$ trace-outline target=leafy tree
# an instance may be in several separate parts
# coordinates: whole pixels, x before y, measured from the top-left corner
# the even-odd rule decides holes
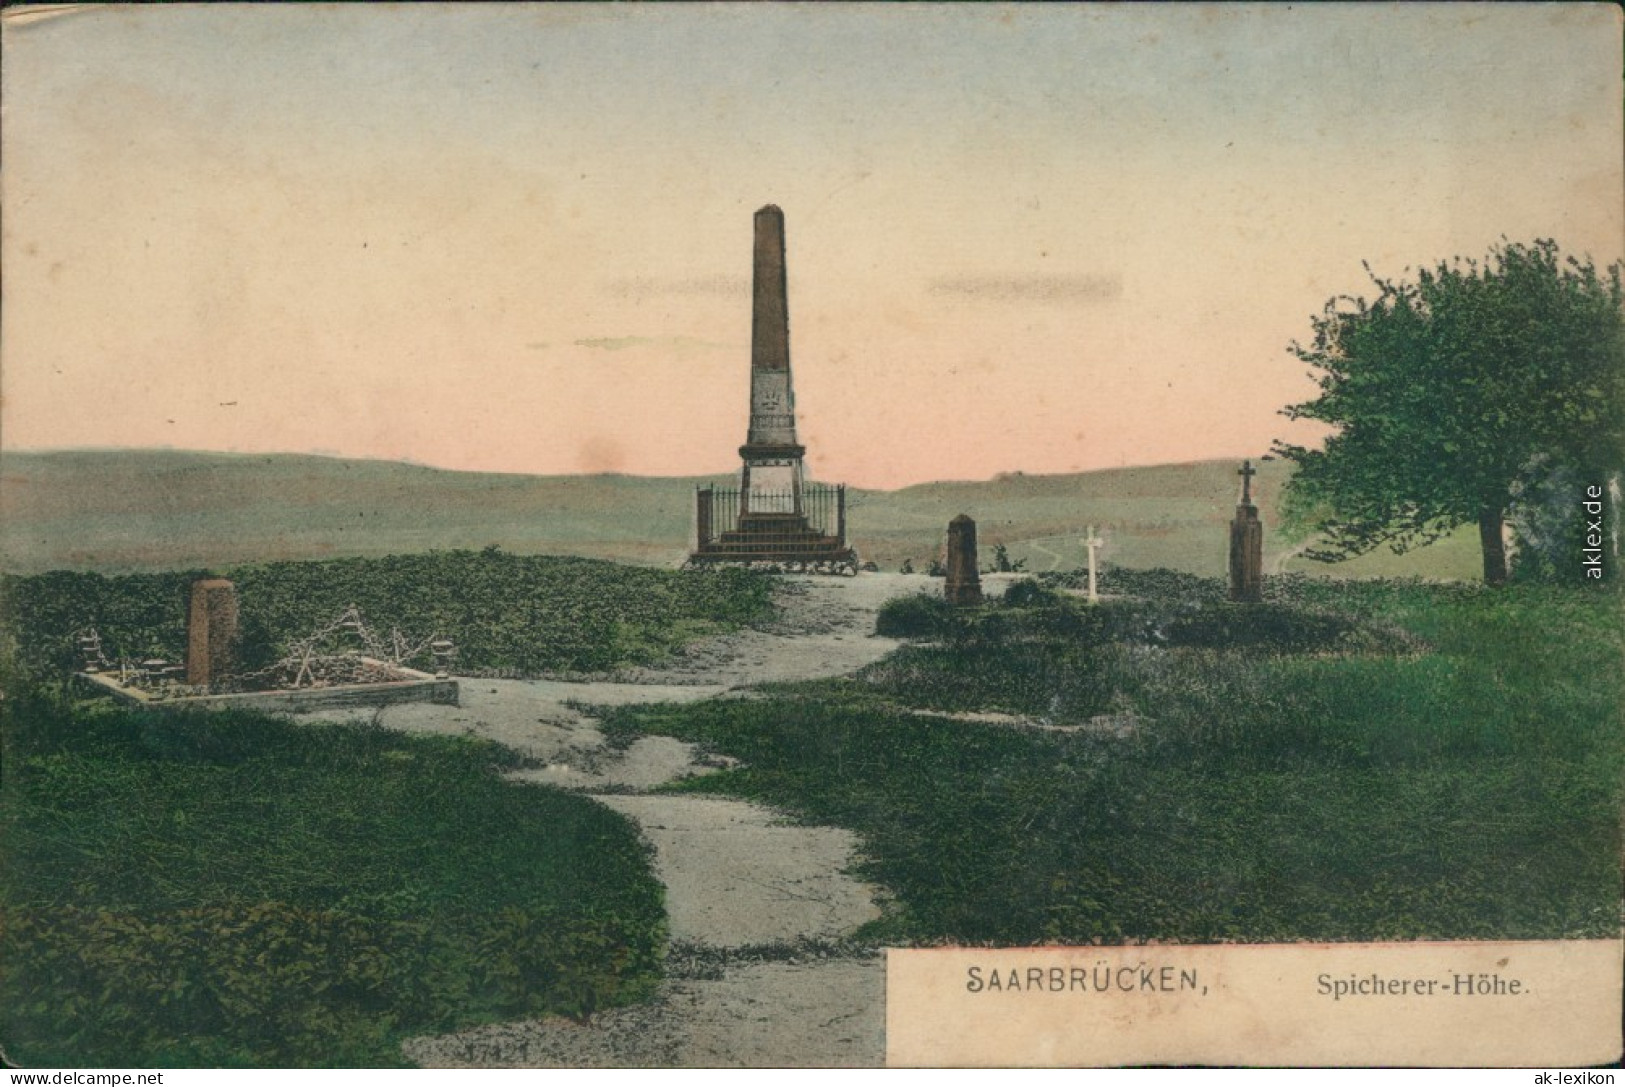
[[[1026,560],[1011,560],[1006,545],[1001,542],[994,545],[994,557],[992,563],[982,572],[995,573],[1022,572],[1026,566]]]
[[[1598,482],[1625,463],[1625,332],[1620,265],[1599,272],[1590,261],[1561,256],[1554,241],[1539,240],[1531,244],[1506,243],[1492,250],[1485,264],[1459,258],[1419,272],[1414,283],[1381,279],[1367,269],[1378,292],[1375,299],[1335,297],[1313,321],[1313,343],[1290,345],[1292,353],[1312,367],[1322,393],[1316,399],[1284,409],[1288,418],[1318,420],[1337,428],[1320,450],[1276,442],[1275,452],[1298,465],[1285,495],[1287,516],[1320,531],[1324,542],[1305,553],[1320,561],[1339,561],[1386,543],[1397,552],[1426,543],[1467,522],[1479,524],[1486,582],[1499,585],[1508,577],[1502,527],[1521,480],[1537,465],[1544,475],[1561,466]]]

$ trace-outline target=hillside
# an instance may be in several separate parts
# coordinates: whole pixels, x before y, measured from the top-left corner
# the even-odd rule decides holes
[[[53,569],[120,571],[227,566],[256,561],[361,556],[494,546],[519,554],[571,554],[653,564],[678,564],[690,546],[692,489],[703,479],[616,476],[536,476],[449,471],[401,463],[295,455],[247,455],[145,450],[7,453],[0,466],[0,567],[21,574]],[[894,491],[852,491],[850,532],[863,557],[891,570],[908,558],[921,570],[940,547],[946,521],[961,511],[977,518],[985,562],[998,542],[1034,570],[1075,568],[1083,561],[1082,531],[1093,524],[1105,540],[1102,561],[1137,568],[1164,566],[1216,577],[1226,568],[1226,528],[1239,489],[1232,461],[1129,468],[1046,477],[1010,473],[988,481],[927,483]],[[1412,574],[1433,577],[1474,577],[1474,541],[1462,535],[1410,556],[1379,555],[1331,568],[1293,559],[1283,568],[1349,576]],[[1284,465],[1266,462],[1254,484],[1263,517],[1272,526]],[[1268,532],[1265,569],[1274,570],[1289,544]]]

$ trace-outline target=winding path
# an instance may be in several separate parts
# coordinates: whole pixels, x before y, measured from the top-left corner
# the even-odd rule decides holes
[[[631,818],[654,848],[656,873],[665,885],[672,944],[667,980],[654,1002],[599,1015],[587,1025],[557,1018],[500,1024],[449,1035],[409,1040],[406,1057],[424,1067],[654,1067],[875,1066],[884,1058],[884,960],[876,953],[843,949],[839,940],[879,914],[875,889],[848,876],[857,840],[842,828],[793,825],[763,806],[725,798],[651,793],[657,785],[728,766],[728,759],[700,757],[693,746],[667,737],[641,737],[625,750],[611,748],[584,706],[681,701],[723,696],[754,684],[847,674],[883,657],[899,643],[872,635],[875,612],[888,598],[936,586],[923,576],[864,574],[860,578],[788,578],[783,617],[773,629],[741,632],[701,642],[669,668],[632,673],[627,682],[463,681],[461,706],[399,705],[377,711],[373,719],[396,729],[479,736],[508,745],[545,764],[512,777],[584,792]]]

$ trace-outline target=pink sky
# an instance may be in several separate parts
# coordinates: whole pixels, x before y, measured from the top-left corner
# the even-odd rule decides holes
[[[1606,263],[1624,255],[1619,11],[1610,5],[764,7],[210,6],[81,8],[58,16],[8,9],[4,35],[4,325],[0,351],[0,441],[6,449],[126,446],[339,453],[488,471],[689,474],[732,470],[746,423],[751,212],[771,201],[787,214],[792,349],[801,431],[815,475],[869,486],[1254,454],[1293,432],[1277,409],[1314,391],[1286,349],[1330,295],[1363,289],[1362,259],[1382,274],[1540,236]]]

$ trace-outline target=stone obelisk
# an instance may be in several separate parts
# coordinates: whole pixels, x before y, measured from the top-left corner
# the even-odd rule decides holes
[[[721,563],[741,563],[774,572],[857,574],[859,567],[857,552],[846,541],[846,486],[807,483],[804,473],[805,448],[798,442],[790,364],[784,215],[778,207],[768,205],[754,215],[752,329],[749,418],[745,444],[739,448],[742,464],[739,490],[703,485],[696,489],[695,544],[688,565],[703,567]]]
[[[801,514],[804,448],[797,440],[790,364],[784,219],[780,208],[770,205],[757,210],[754,220],[753,290],[750,413],[746,444],[740,448],[745,514]]]

